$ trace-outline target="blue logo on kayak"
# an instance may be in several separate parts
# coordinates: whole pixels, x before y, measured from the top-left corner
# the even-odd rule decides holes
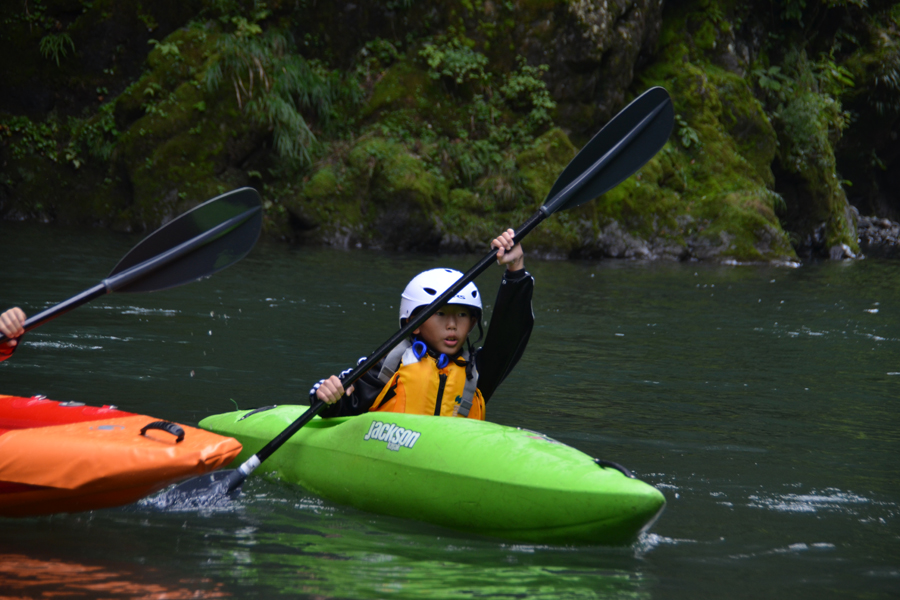
[[[412,448],[421,435],[421,433],[406,429],[395,424],[373,421],[368,432],[364,437],[364,441],[375,440],[387,442],[387,450],[398,451],[401,447]]]

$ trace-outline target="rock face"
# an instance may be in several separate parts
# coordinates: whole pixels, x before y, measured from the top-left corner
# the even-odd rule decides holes
[[[603,0],[578,0],[568,3],[542,3],[555,5],[553,11],[536,6],[513,32],[518,52],[532,64],[549,64],[546,80],[558,108],[557,119],[578,138],[593,135],[600,123],[605,123],[623,106],[637,70],[652,59],[662,26],[663,0],[629,0],[618,2]]]
[[[900,154],[894,129],[900,110],[900,15],[892,6],[838,7],[820,14],[812,4],[799,16],[714,0],[618,0],[519,0],[512,2],[271,3],[251,10],[216,2],[159,2],[150,7],[102,1],[86,5],[47,0],[39,17],[24,10],[9,17],[0,45],[0,68],[7,91],[0,99],[0,216],[98,224],[123,229],[149,229],[199,202],[236,186],[253,185],[264,194],[267,234],[302,243],[412,250],[470,251],[481,249],[497,230],[519,224],[537,208],[577,149],[635,95],[656,84],[668,88],[674,99],[678,121],[669,144],[646,167],[600,199],[549,219],[529,237],[529,250],[545,256],[688,260],[779,261],[818,256],[850,258],[866,243],[847,198],[886,218],[896,214]],[[810,39],[804,19],[817,19],[818,35]],[[856,111],[851,121],[842,102]]]
[[[883,258],[900,258],[900,223],[885,218],[873,217],[859,217],[859,247],[867,256]]]

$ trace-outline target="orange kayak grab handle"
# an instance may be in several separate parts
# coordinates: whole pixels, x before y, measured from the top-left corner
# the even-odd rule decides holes
[[[168,432],[176,437],[176,443],[183,441],[185,434],[184,429],[178,425],[174,423],[166,421],[155,421],[146,425],[140,430],[140,434],[146,437],[146,431],[150,429],[157,429]]]

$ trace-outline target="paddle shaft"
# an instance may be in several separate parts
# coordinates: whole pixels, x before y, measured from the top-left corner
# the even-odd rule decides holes
[[[27,319],[23,328],[27,332],[45,323],[103,295],[119,290],[164,267],[183,258],[192,252],[234,229],[258,212],[259,208],[253,208],[235,216],[191,239],[146,260],[122,272],[107,278],[91,288]],[[9,340],[5,335],[0,334],[0,344]]]

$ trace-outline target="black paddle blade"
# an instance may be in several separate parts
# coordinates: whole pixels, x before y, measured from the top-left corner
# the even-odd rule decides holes
[[[196,240],[200,241],[196,248],[190,248],[186,255],[161,266],[116,289],[117,292],[142,292],[172,288],[213,274],[231,265],[247,255],[255,244],[261,231],[262,213],[260,198],[255,189],[241,188],[214,198],[181,215],[146,238],[123,257],[110,274],[108,280],[147,261],[153,260],[181,245],[189,245]],[[231,221],[228,225],[208,239],[198,239],[206,233]]]
[[[646,164],[664,145],[669,138],[674,125],[674,106],[668,93],[663,87],[653,87],[633,101],[602,128],[567,166],[555,183],[547,197],[547,201],[541,210],[548,215],[559,210],[572,208],[588,202],[616,186]]]
[[[143,505],[162,510],[183,511],[221,507],[232,498],[240,493],[240,486],[245,478],[237,469],[215,471],[198,477],[192,478],[163,491],[158,495],[140,502]]]

